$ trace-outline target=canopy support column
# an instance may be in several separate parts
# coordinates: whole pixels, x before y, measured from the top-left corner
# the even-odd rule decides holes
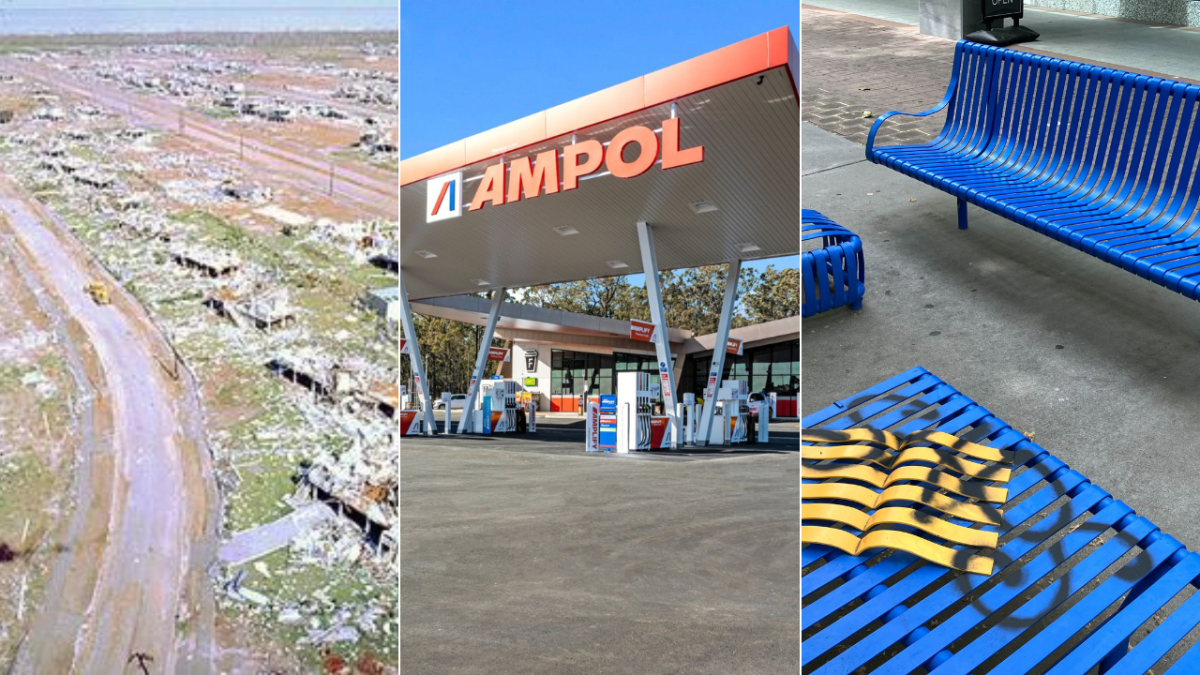
[[[724,364],[733,311],[737,297],[737,291],[740,274],[740,259],[735,259],[728,264],[723,302],[712,357],[709,375],[704,394],[704,404],[697,436],[697,445],[708,445],[714,415],[717,391],[720,385],[720,380],[724,372]]]
[[[474,409],[494,335],[495,330],[506,295],[506,288],[502,287],[494,291],[487,323],[481,340],[478,354],[460,420],[457,433],[462,434],[467,432],[474,431],[473,426]]]
[[[637,228],[648,299],[654,331],[653,340],[656,346],[665,412],[670,426],[670,448],[677,448],[680,432],[680,426],[676,406],[675,383],[661,291],[661,286],[651,225],[643,221],[637,221]]]
[[[404,335],[407,339],[407,347],[422,412],[422,428],[425,435],[430,436],[434,435],[435,424],[429,390],[429,385],[426,379],[412,313],[405,286],[403,269],[399,270],[399,294],[401,319]]]

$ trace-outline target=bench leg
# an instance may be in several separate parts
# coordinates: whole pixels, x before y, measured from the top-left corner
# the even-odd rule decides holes
[[[958,226],[960,230],[964,230],[968,229],[967,207],[967,203],[964,199],[960,198],[957,200],[958,218]]]

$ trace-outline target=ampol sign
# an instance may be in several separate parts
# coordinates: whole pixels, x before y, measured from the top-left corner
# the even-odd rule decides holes
[[[427,205],[427,223],[460,216],[462,211],[461,206],[462,175],[461,171],[428,180]]]
[[[680,117],[663,120],[661,143],[654,129],[640,125],[626,128],[617,133],[606,147],[600,141],[592,139],[566,146],[561,153],[562,164],[560,172],[559,150],[547,150],[532,158],[528,156],[489,166],[482,177],[470,203],[468,211],[477,211],[487,205],[498,206],[538,197],[579,188],[579,179],[599,171],[603,165],[611,175],[620,178],[634,178],[647,172],[661,158],[661,168],[666,170],[704,161],[704,146],[681,149],[680,144]],[[462,172],[456,172],[427,180],[426,221],[433,222],[461,215],[461,204],[455,198],[462,190]],[[625,149],[636,143],[639,151],[633,159],[625,160]]]

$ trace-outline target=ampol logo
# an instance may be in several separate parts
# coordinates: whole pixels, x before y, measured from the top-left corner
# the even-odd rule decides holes
[[[461,216],[462,208],[462,172],[460,171],[427,180],[427,199],[426,222],[430,223]]]

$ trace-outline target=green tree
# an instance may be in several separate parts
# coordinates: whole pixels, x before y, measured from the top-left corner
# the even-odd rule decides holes
[[[757,274],[748,271],[743,285],[744,291],[741,295],[742,310],[747,324],[751,325],[798,316],[800,305],[800,290],[799,269],[790,267],[777,269],[772,265]]]
[[[667,272],[661,275],[667,324],[672,327],[688,330],[699,336],[717,332],[724,296],[727,268],[724,264]],[[747,277],[743,275],[739,282],[739,297],[749,291]],[[746,324],[744,319],[736,310],[732,322],[733,328]]]
[[[485,327],[434,317],[414,315],[414,324],[431,396],[437,397],[443,391],[466,393]],[[406,356],[401,359],[401,382],[409,386],[411,392],[412,380],[411,360]],[[485,366],[484,379],[496,373],[499,366],[498,362],[489,361]],[[503,340],[493,340],[492,346],[503,346]]]
[[[631,285],[626,276],[619,276],[534,287],[523,290],[522,304],[606,318],[625,320],[637,318],[645,306],[645,289]]]

